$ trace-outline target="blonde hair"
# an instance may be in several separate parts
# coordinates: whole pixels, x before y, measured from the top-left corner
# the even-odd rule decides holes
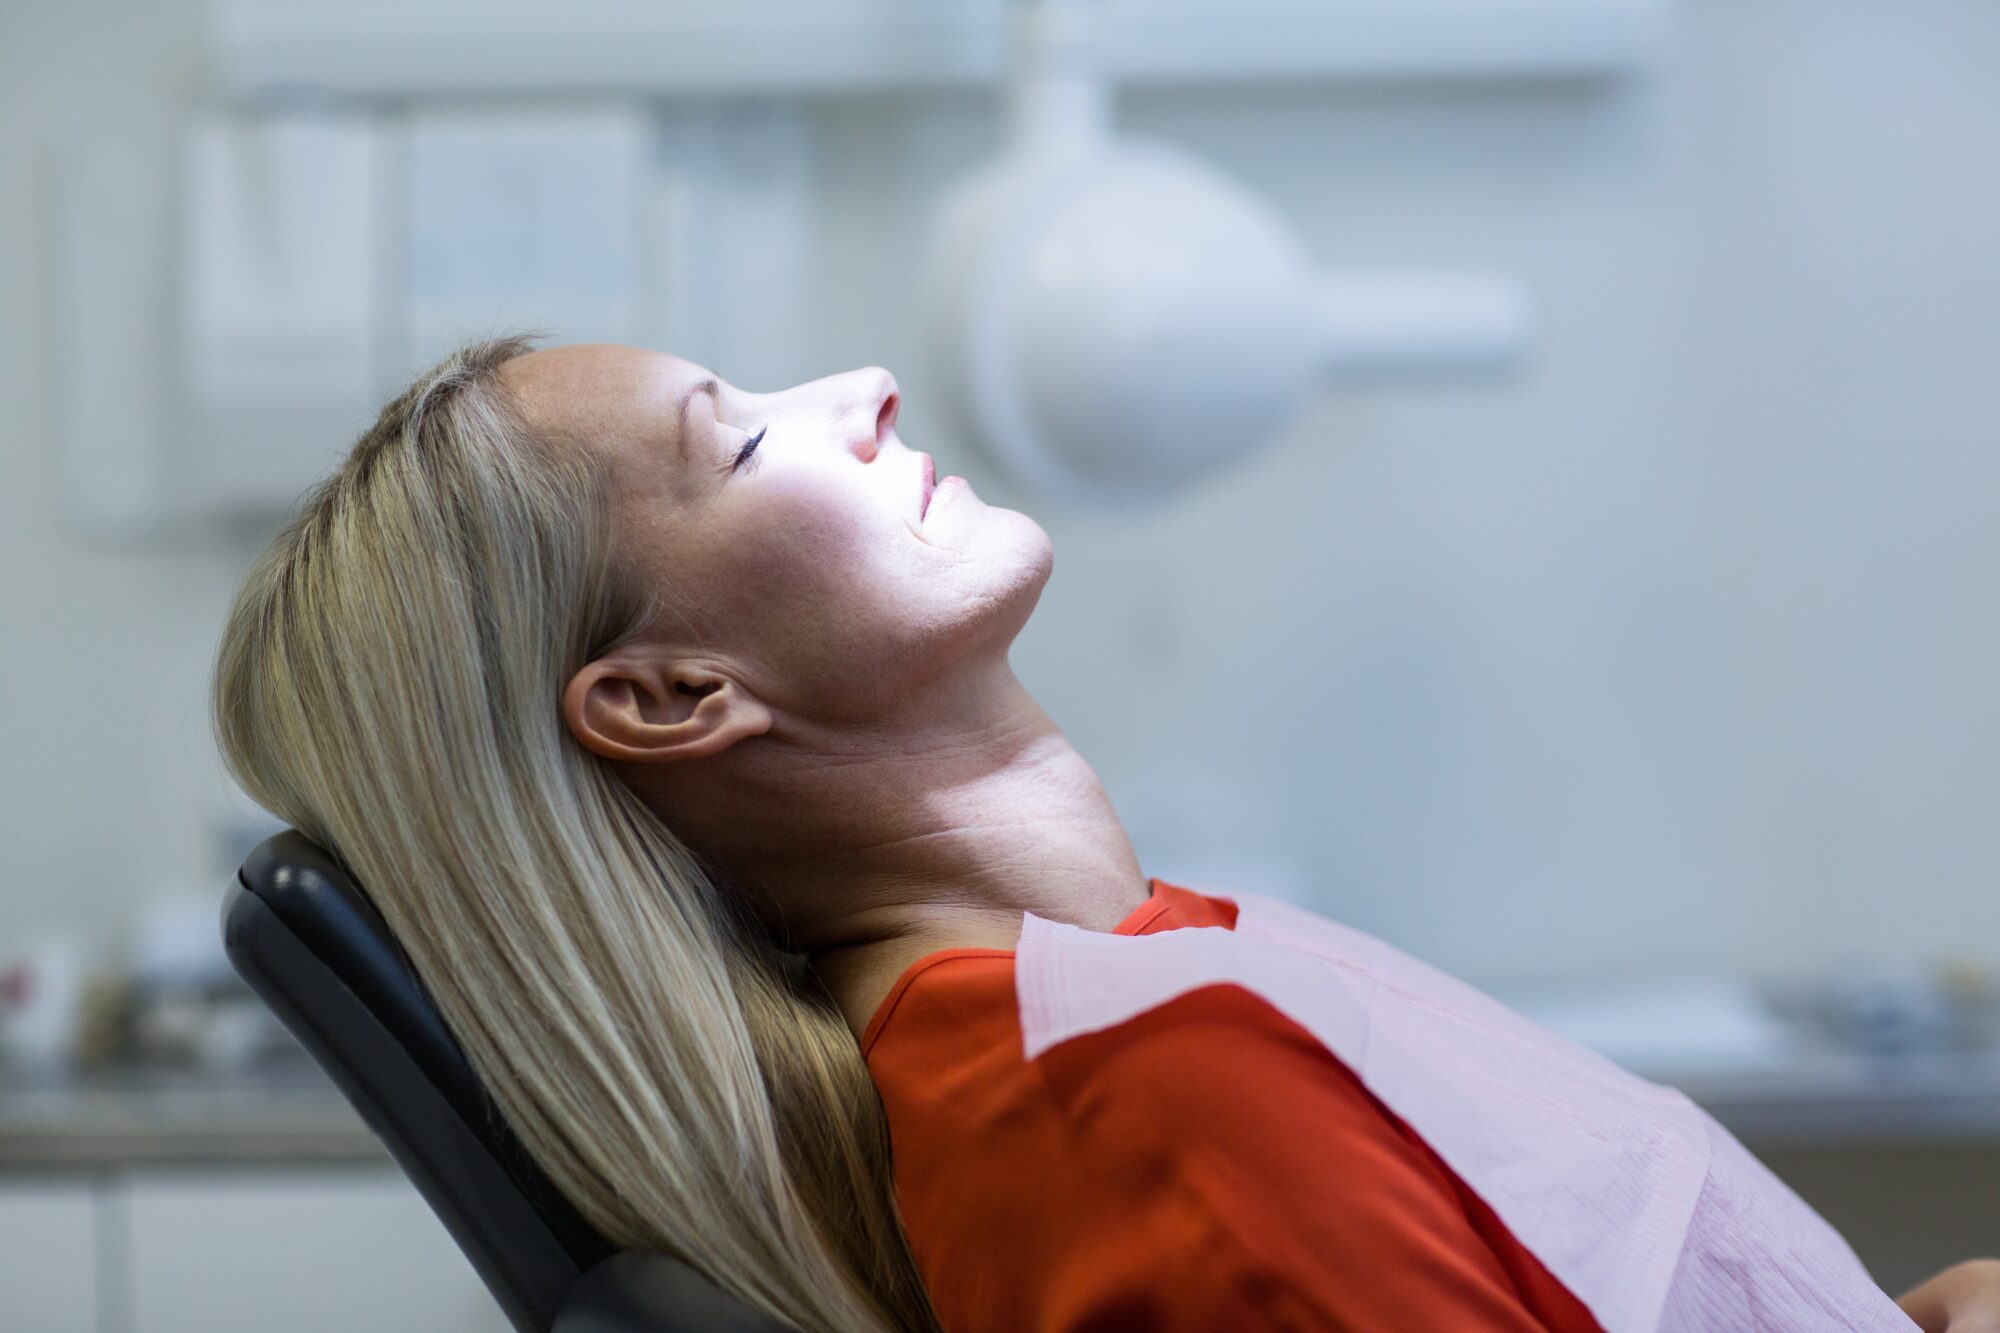
[[[213,728],[229,772],[253,799],[338,855],[365,886],[513,1129],[562,1194],[615,1245],[675,1255],[748,1304],[802,1330],[934,1330],[939,1327],[906,1242],[892,1187],[886,1118],[851,1031],[829,995],[774,942],[742,901],[601,760],[574,741],[560,715],[561,692],[574,671],[648,623],[663,592],[628,581],[609,558],[609,475],[600,455],[529,430],[495,373],[534,342],[517,337],[470,344],[428,371],[385,408],[334,473],[316,484],[253,563],[228,614],[213,668]]]

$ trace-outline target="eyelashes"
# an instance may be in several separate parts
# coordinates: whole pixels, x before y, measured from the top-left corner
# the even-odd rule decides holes
[[[768,431],[768,425],[759,428],[744,444],[736,454],[729,471],[733,473],[744,468]]]

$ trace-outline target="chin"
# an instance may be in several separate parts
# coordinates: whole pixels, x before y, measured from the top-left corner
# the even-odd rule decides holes
[[[1013,557],[1009,590],[995,602],[997,606],[1018,610],[1017,628],[1029,618],[1053,572],[1053,545],[1046,532],[1029,520],[1032,536],[1026,537],[1010,552]]]
[[[1037,589],[1046,582],[1053,568],[1053,544],[1050,535],[1034,519],[1017,511],[1006,511],[1016,517],[1008,536],[1006,560],[1032,579]]]

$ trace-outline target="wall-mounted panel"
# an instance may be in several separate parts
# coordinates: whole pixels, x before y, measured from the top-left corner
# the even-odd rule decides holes
[[[354,114],[207,118],[192,124],[184,142],[178,352],[185,416],[174,450],[176,478],[192,502],[207,512],[250,512],[282,506],[319,475],[371,416],[374,397],[373,293],[378,251],[376,133],[368,119]]]
[[[1008,65],[1012,4],[920,4],[887,0],[772,0],[723,6],[624,0],[583,0],[558,6],[503,0],[412,0],[391,4],[225,0],[215,8],[212,35],[220,74],[231,93],[249,97],[304,92],[400,97],[451,93],[612,90],[656,96],[827,94],[994,85]],[[1127,0],[1103,5],[1105,45],[1112,72],[1130,82],[1427,77],[1537,77],[1617,74],[1648,63],[1659,38],[1665,0]]]

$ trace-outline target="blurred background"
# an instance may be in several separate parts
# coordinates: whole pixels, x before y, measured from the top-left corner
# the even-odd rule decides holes
[[[9,1328],[125,1333],[258,1328],[503,1329],[476,1276],[359,1121],[236,982],[220,953],[216,908],[246,850],[277,827],[231,788],[208,740],[205,685],[222,613],[253,552],[403,380],[462,338],[528,328],[671,349],[758,391],[877,362],[902,382],[901,438],[1050,531],[1056,568],[1013,666],[1098,772],[1154,876],[1283,896],[1378,936],[1697,1098],[1842,1231],[1892,1294],[1955,1260],[2000,1252],[2000,691],[2000,260],[2000,8],[1985,0],[1368,0],[1110,4],[1102,49],[1120,133],[1185,149],[1279,220],[1315,271],[1486,274],[1520,295],[1519,325],[1469,364],[1325,379],[1250,438],[1213,438],[1214,466],[1134,503],[1097,503],[1029,475],[948,400],[929,267],[940,205],[1007,141],[1008,6],[991,3],[495,6],[451,0],[336,6],[317,0],[0,0],[0,921],[0,1309]]]

